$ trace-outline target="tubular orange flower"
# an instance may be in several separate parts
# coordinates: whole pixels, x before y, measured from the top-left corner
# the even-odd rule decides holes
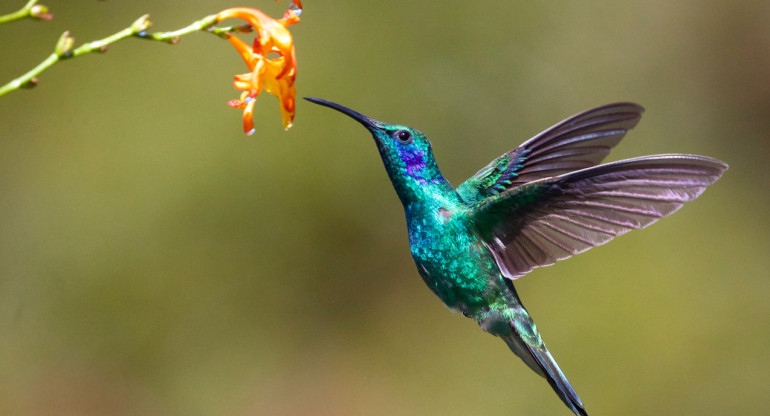
[[[254,133],[253,116],[254,102],[262,89],[279,98],[283,124],[287,130],[291,127],[295,112],[295,99],[296,93],[294,85],[296,73],[296,58],[291,34],[285,27],[298,22],[302,4],[297,0],[293,0],[292,6],[281,19],[275,20],[256,9],[240,7],[223,10],[217,16],[217,22],[229,18],[240,18],[249,23],[257,33],[252,48],[235,36],[231,35],[227,38],[244,60],[251,72],[234,76],[234,87],[243,91],[239,99],[230,101],[229,106],[244,110],[243,117],[244,131],[249,135]]]

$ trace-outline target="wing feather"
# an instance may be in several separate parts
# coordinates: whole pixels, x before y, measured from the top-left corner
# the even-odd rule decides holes
[[[559,123],[530,139],[517,148],[500,156],[458,187],[457,191],[466,203],[472,204],[512,188],[537,180],[596,165],[601,162],[609,152],[640,119],[643,107],[632,103],[617,103],[600,107],[578,114]]]
[[[475,205],[473,213],[474,221],[505,275],[514,280],[536,267],[549,265],[606,242],[631,230],[643,228],[676,211],[686,202],[693,200],[720,177],[728,167],[722,162],[708,157],[687,155],[659,155],[638,158],[592,167],[533,182],[485,199]]]

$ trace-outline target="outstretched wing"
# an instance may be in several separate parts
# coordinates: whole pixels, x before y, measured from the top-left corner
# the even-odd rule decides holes
[[[709,157],[673,154],[642,157],[602,165],[532,182],[486,199],[477,204],[471,214],[479,232],[496,259],[504,276],[514,280],[536,267],[546,266],[606,242],[633,229],[643,228],[676,211],[686,202],[694,199],[719,178],[728,167],[725,163]]]
[[[616,103],[592,109],[569,118],[555,125],[527,141],[517,148],[502,155],[456,188],[465,203],[474,204],[488,197],[535,180],[597,165],[623,137],[627,132],[637,124],[644,110],[641,106],[631,103]]]

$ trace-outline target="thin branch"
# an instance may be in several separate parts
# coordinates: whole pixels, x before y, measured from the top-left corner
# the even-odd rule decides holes
[[[0,24],[6,23],[28,17],[34,17],[36,18],[50,20],[52,16],[48,12],[48,7],[36,4],[38,0],[29,0],[27,4],[24,7],[17,11],[6,15],[0,15]]]
[[[173,44],[178,42],[180,37],[198,31],[207,31],[221,37],[227,37],[230,32],[247,32],[252,28],[248,25],[218,28],[212,26],[217,23],[217,15],[209,15],[183,28],[174,31],[147,33],[150,24],[149,15],[143,15],[128,27],[114,34],[99,40],[88,42],[78,47],[73,50],[74,39],[69,36],[69,32],[64,33],[57,44],[54,52],[32,70],[0,87],[0,96],[23,87],[33,86],[37,84],[37,76],[44,71],[60,61],[72,58],[92,52],[104,52],[109,45],[129,37],[137,37],[143,39]],[[34,5],[35,0],[31,0],[27,6]]]

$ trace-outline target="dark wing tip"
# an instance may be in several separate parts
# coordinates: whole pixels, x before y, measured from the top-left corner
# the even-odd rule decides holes
[[[618,102],[609,104],[603,107],[614,107],[621,108],[625,107],[635,112],[642,113],[645,111],[645,108],[639,104],[632,102],[628,101],[630,102]]]

